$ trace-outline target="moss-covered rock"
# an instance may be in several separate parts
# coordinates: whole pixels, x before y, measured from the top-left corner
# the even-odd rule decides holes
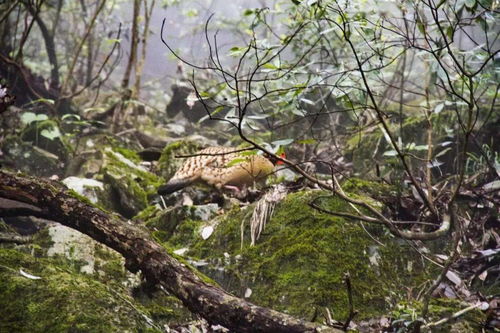
[[[173,248],[186,246],[192,243],[190,240],[195,239],[194,233],[199,233],[202,225],[217,213],[219,209],[217,204],[208,204],[204,205],[180,206],[181,205],[162,210],[152,205],[133,218],[138,221],[145,221],[146,226],[152,233],[156,240],[166,243]]]
[[[107,198],[102,198],[105,207],[119,212],[126,217],[130,218],[146,208],[148,203],[148,197],[156,193],[156,189],[163,181],[163,180],[136,163],[109,147],[105,149],[105,157],[102,169],[101,174],[106,185],[105,186],[109,191],[109,196]]]
[[[3,141],[1,149],[2,149],[3,155],[0,159],[2,165],[25,172],[29,174],[44,177],[49,177],[53,175],[63,176],[64,159],[44,149],[37,147],[31,143],[22,141],[20,138],[12,136]]]
[[[70,266],[62,265],[60,261],[53,259],[34,258],[30,255],[14,250],[0,248],[0,311],[2,320],[0,320],[0,332],[116,332],[161,331],[151,326],[148,312],[130,297],[124,289],[107,286],[93,279],[89,275],[81,274]]]
[[[250,246],[249,221],[253,211],[253,206],[242,209],[236,207],[225,216],[218,218],[218,224],[212,236],[205,240],[193,229],[201,226],[193,221],[186,221],[186,232],[189,236],[190,257],[206,260],[211,263],[202,270],[226,289],[242,297],[251,292],[250,301],[308,319],[312,318],[316,309],[321,311],[326,307],[332,309],[336,319],[345,320],[348,310],[348,300],[343,276],[348,272],[351,277],[355,307],[361,312],[358,318],[366,318],[386,313],[397,302],[407,297],[407,292],[427,279],[430,269],[410,247],[394,239],[383,228],[369,225],[364,228],[358,223],[321,213],[309,207],[308,203],[315,198],[327,194],[319,191],[306,191],[291,194],[277,206],[274,215],[267,225],[256,245]],[[320,202],[327,210],[353,213],[349,205],[337,198],[326,197]],[[177,235],[175,242],[177,246],[181,246],[183,239]],[[369,199],[358,192],[358,197]],[[380,245],[374,238],[385,245]]]

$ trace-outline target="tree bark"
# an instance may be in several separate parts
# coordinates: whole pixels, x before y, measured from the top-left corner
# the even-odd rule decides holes
[[[139,36],[138,27],[138,20],[140,13],[141,0],[134,0],[133,11],[133,18],[132,22],[131,33],[130,52],[126,69],[122,81],[121,87],[124,89],[129,87],[129,83],[132,70],[132,67],[136,65],[137,51],[139,39],[138,34]]]
[[[120,253],[125,257],[127,269],[133,272],[141,271],[148,282],[153,283],[178,297],[189,310],[202,316],[211,324],[219,324],[233,331],[240,332],[289,332],[343,332],[336,329],[301,320],[273,310],[257,306],[227,293],[223,290],[205,282],[190,268],[168,255],[165,249],[151,239],[148,233],[113,214],[107,214],[96,208],[77,199],[58,183],[26,176],[16,175],[0,170],[0,217],[30,215],[53,220],[86,234],[95,240],[112,248]]]
[[[45,23],[41,18],[38,11],[34,8],[32,6],[30,2],[26,2],[25,5],[28,10],[33,16],[39,27],[43,37],[45,44],[48,58],[51,65],[51,77],[50,88],[57,92],[58,92],[60,87],[59,76],[59,68],[56,50],[56,45],[54,39],[54,35],[50,32]]]

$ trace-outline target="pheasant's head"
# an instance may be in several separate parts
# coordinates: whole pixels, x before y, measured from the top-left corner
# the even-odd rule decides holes
[[[284,162],[276,158],[274,155],[264,154],[265,157],[272,163],[276,166],[277,165],[284,165]],[[286,154],[283,152],[277,156],[279,156],[281,158],[286,158]]]

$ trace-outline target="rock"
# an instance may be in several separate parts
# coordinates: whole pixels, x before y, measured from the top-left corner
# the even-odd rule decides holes
[[[357,223],[317,212],[307,204],[316,197],[323,196],[319,203],[326,209],[343,212],[351,209],[349,204],[322,191],[305,191],[290,194],[276,206],[271,218],[254,246],[250,246],[250,221],[255,205],[248,206],[244,209],[234,205],[227,213],[207,222],[187,220],[181,221],[167,241],[176,248],[190,248],[183,256],[209,263],[199,269],[227,290],[241,297],[247,296],[250,301],[310,319],[316,308],[331,307],[336,320],[346,320],[348,306],[343,277],[349,271],[353,285],[353,296],[360,318],[386,314],[392,304],[405,299],[406,294],[395,294],[388,291],[416,288],[429,278],[429,270],[434,267],[427,265],[413,249],[387,235],[386,230],[376,225],[365,225],[366,231]],[[373,202],[366,194],[357,192],[356,197]],[[207,226],[213,226],[213,231],[208,238],[208,232],[202,233]],[[377,238],[385,247],[375,242],[372,238]],[[411,273],[407,270],[411,261]],[[377,256],[374,262],[374,252]]]
[[[216,203],[208,203],[210,204],[202,205],[192,206],[191,211],[191,215],[190,217],[197,220],[205,221],[209,221],[217,212],[220,208]]]
[[[172,97],[170,102],[166,108],[167,115],[172,118],[180,113],[189,121],[195,123],[207,114],[205,109],[203,105],[198,101],[190,97],[193,95],[194,91],[191,87],[181,84],[175,84],[171,86],[172,92]]]
[[[109,332],[160,331],[156,326],[154,331],[147,311],[135,300],[131,297],[128,290],[113,284],[117,282],[106,283],[87,274],[83,274],[75,269],[75,262],[69,262],[61,258],[36,258],[24,252],[11,249],[0,248],[0,261],[3,267],[13,267],[17,269],[0,269],[0,302],[1,330],[7,332],[68,332],[75,331],[98,332]]]
[[[53,243],[47,252],[48,256],[62,255],[69,259],[79,261],[83,263],[80,268],[81,273],[94,274],[94,269],[95,261],[94,257],[95,243],[91,238],[77,231],[61,225],[55,225],[48,228],[48,231]]]
[[[144,167],[140,165],[140,158],[135,154],[129,153],[129,159],[122,154],[127,154],[127,151],[121,149],[119,153],[108,146],[104,151],[103,165],[100,172],[105,183],[105,188],[107,195],[103,202],[104,206],[117,211],[125,217],[130,218],[142,211],[148,204],[148,198],[156,193],[156,188],[162,181],[155,175],[150,172]]]
[[[104,184],[101,182],[94,179],[82,178],[72,176],[65,178],[62,182],[69,188],[73,190],[79,194],[88,198],[94,204],[98,202],[98,192],[104,191]]]
[[[30,143],[24,142],[20,139],[16,137],[10,137],[3,142],[2,149],[3,154],[2,159],[2,164],[11,168],[20,170],[26,173],[43,177],[49,177],[53,175],[58,175],[60,178],[63,174],[64,162],[56,155],[50,152],[35,146]]]
[[[114,209],[127,218],[130,218],[142,210],[147,207],[147,198],[145,193],[139,186],[135,178],[131,178],[134,176],[121,173],[120,174],[111,170],[104,170],[104,180],[111,191],[110,204],[113,205]]]

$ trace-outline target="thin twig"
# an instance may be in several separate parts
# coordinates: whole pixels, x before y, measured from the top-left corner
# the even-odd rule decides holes
[[[353,319],[358,313],[358,311],[354,309],[352,293],[352,289],[350,277],[350,275],[348,272],[344,274],[344,280],[346,284],[348,297],[349,309],[349,313],[348,317],[343,326],[343,330],[344,328],[345,332],[348,328],[350,323]]]

